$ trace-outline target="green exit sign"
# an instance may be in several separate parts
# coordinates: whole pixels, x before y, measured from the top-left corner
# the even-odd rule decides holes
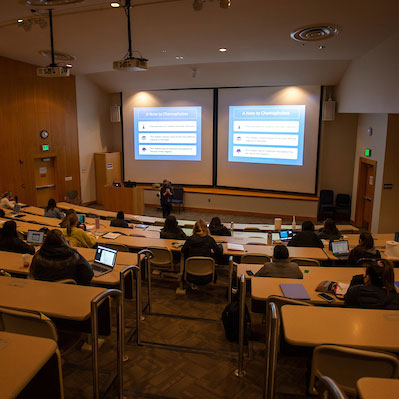
[[[364,153],[366,157],[370,157],[371,155],[372,150],[370,149],[365,149]]]
[[[48,144],[45,144],[41,145],[42,152],[43,151],[49,151],[49,145]]]

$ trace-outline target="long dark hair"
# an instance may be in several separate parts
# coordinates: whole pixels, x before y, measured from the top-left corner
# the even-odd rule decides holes
[[[78,223],[78,218],[76,213],[71,213],[71,214],[67,216],[67,218],[65,222],[66,232],[67,230],[67,236],[70,236],[72,231],[72,227],[75,227]]]
[[[73,209],[68,209],[67,211],[66,209],[65,215],[60,224],[60,227],[66,228],[67,226],[67,222],[69,215],[70,215],[74,213],[76,214],[76,211]]]
[[[221,226],[221,221],[219,217],[213,217],[209,225],[210,230],[211,229]]]
[[[366,274],[369,278],[372,285],[378,287],[385,288],[388,294],[395,291],[394,284],[394,273],[392,263],[389,261],[384,259],[372,263],[368,266],[366,270]]]
[[[330,235],[338,235],[339,233],[339,232],[338,228],[337,228],[334,220],[330,218],[327,218],[324,222],[323,232]]]
[[[15,221],[6,221],[0,231],[0,239],[1,241],[6,242],[10,241],[14,238],[18,238],[17,230],[17,226]]]
[[[51,198],[50,200],[49,198],[48,204],[46,208],[46,211],[49,211],[54,209],[55,207],[56,209],[56,203],[55,199]]]
[[[364,232],[360,234],[359,241],[359,246],[367,250],[370,249],[374,248],[374,240],[371,234],[367,232]]]
[[[169,232],[175,233],[179,231],[178,223],[176,218],[174,215],[170,215],[166,217],[163,230]]]

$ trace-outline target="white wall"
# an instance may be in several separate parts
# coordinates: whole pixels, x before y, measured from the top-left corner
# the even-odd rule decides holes
[[[371,228],[372,233],[378,233],[380,208],[381,204],[381,196],[383,184],[384,166],[387,134],[388,114],[361,114],[359,116],[355,157],[355,166],[353,174],[353,179],[352,212],[351,219],[354,220],[356,205],[356,199],[358,178],[359,162],[359,158],[364,156],[364,150],[368,148],[372,150],[372,155],[370,159],[377,161],[376,172],[375,187],[373,209]],[[368,130],[371,126],[373,132],[372,136],[369,135]]]
[[[76,83],[77,108],[78,126],[79,150],[82,202],[84,203],[96,200],[95,173],[94,153],[110,151],[112,146],[111,140],[110,103],[109,94],[105,92],[85,76],[76,76]]]
[[[342,78],[338,86],[337,91],[338,112],[349,113],[399,113],[399,33],[397,33],[363,56],[352,61]]]

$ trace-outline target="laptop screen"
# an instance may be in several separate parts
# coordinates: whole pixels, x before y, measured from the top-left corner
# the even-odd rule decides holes
[[[292,230],[284,230],[280,231],[280,240],[282,241],[286,240],[286,241],[291,239],[293,237],[293,233]]]
[[[77,215],[78,217],[79,223],[84,224],[85,222],[85,215],[83,214],[79,214]]]
[[[15,205],[13,209],[14,212],[19,213],[21,208],[21,206],[19,205]]]
[[[43,242],[44,236],[44,232],[42,231],[28,230],[27,238],[27,242],[33,244],[42,244]]]
[[[95,257],[95,262],[98,263],[111,267],[113,267],[115,263],[116,260],[117,250],[116,250],[98,245],[98,246]]]
[[[347,240],[342,240],[338,241],[333,241],[332,244],[332,251],[334,255],[347,254],[349,253],[349,249],[348,242]]]

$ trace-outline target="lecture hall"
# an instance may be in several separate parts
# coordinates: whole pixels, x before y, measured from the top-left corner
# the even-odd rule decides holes
[[[399,4],[397,0],[308,1],[222,0],[11,0],[0,2],[0,285],[0,398],[98,398],[289,399],[325,398],[399,399],[399,101]]]

